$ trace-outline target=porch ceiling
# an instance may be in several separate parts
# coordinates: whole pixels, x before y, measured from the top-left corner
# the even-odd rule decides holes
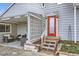
[[[21,22],[27,22],[27,16],[25,15],[20,15],[22,16],[18,16],[12,17],[2,18],[0,21],[0,23],[8,23],[13,24],[17,24]]]

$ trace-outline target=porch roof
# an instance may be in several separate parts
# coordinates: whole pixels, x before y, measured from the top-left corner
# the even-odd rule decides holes
[[[36,18],[41,19],[41,17],[42,15],[31,12],[29,12],[26,14],[13,16],[11,17],[12,16],[8,17],[1,17],[0,19],[0,23],[10,23],[13,24],[11,23],[16,24],[22,22],[26,22],[27,20],[28,14],[31,16],[35,17]]]
[[[7,23],[16,24],[22,22],[26,22],[27,20],[27,14],[23,15],[19,15],[11,17],[4,17],[3,19],[3,16],[0,20],[0,23]]]

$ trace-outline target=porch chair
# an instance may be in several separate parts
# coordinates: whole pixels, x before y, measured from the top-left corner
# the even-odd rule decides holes
[[[14,41],[14,36],[10,34],[7,34],[3,35],[3,41],[7,43],[10,42]]]

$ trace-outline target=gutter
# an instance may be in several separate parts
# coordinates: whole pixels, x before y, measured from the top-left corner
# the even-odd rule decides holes
[[[16,3],[13,3],[1,14],[0,17],[2,17],[12,6]]]

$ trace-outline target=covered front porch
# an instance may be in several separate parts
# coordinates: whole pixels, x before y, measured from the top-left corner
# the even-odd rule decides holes
[[[5,32],[2,32],[0,33],[0,36],[4,36],[4,35],[13,35],[14,36],[14,41],[8,43],[4,42],[0,44],[6,45],[7,46],[17,47],[20,48],[21,43],[26,43],[26,41],[30,42],[30,43],[33,43],[33,42],[38,41],[42,33],[42,21],[41,20],[42,19],[42,15],[39,14],[33,13],[32,12],[28,12],[27,14],[24,14],[24,15],[17,15],[18,16],[6,17],[6,18],[1,18],[0,23],[1,23],[1,25],[10,25],[10,27],[7,28],[10,30],[8,32],[6,31],[7,29],[5,28]],[[22,36],[26,34],[27,37],[26,37],[28,40],[25,41],[23,42],[21,42],[22,40],[20,40],[18,41],[16,38],[18,35],[22,35],[20,36],[21,38],[22,39]],[[1,39],[0,39],[1,42]],[[6,27],[6,26],[5,26]]]

